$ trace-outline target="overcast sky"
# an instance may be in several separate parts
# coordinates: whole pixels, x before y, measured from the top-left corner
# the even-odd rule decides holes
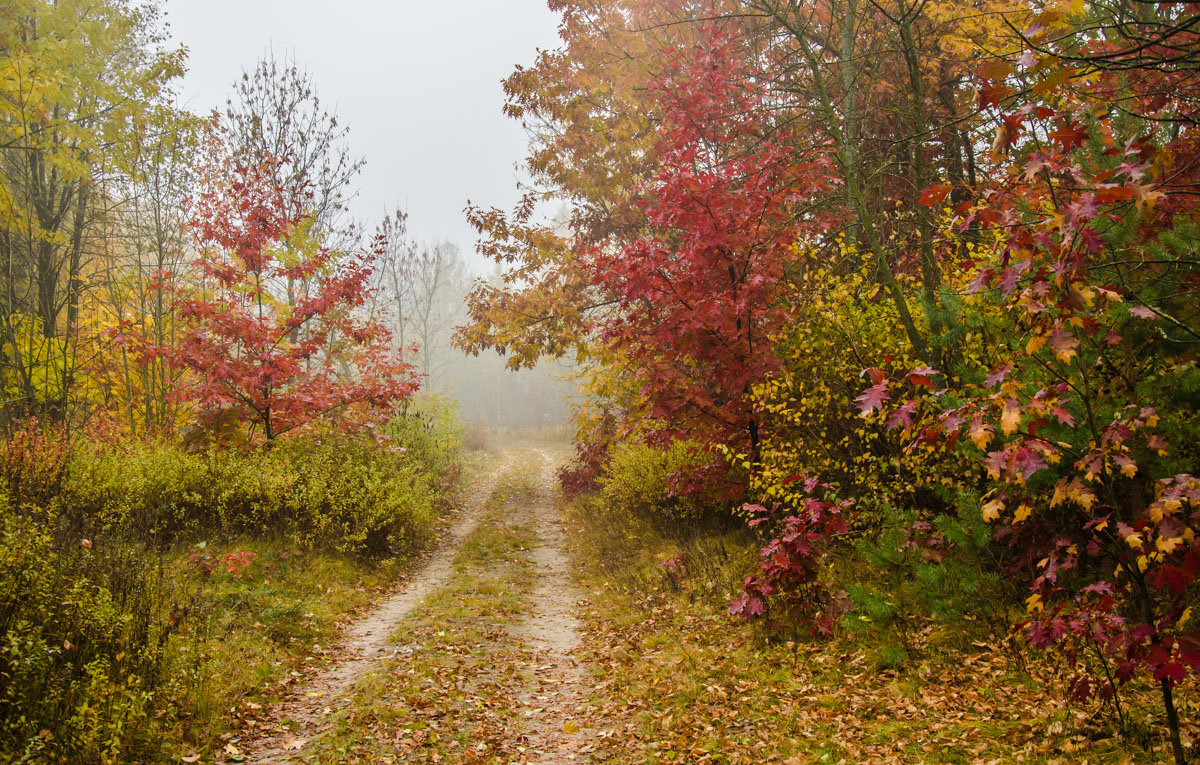
[[[511,207],[518,197],[516,164],[525,156],[525,138],[520,125],[504,117],[500,81],[519,64],[532,64],[538,49],[557,47],[557,15],[549,11],[544,0],[457,0],[453,3],[397,0],[163,0],[172,36],[188,48],[189,71],[180,88],[181,100],[192,111],[204,112],[224,104],[233,82],[271,48],[279,59],[288,54],[309,71],[324,106],[335,107],[341,123],[349,126],[353,152],[367,159],[351,209],[354,216],[371,227],[387,210],[398,205],[408,211],[410,236],[419,240],[451,239],[470,255],[475,239],[461,212],[468,199],[483,206]]]

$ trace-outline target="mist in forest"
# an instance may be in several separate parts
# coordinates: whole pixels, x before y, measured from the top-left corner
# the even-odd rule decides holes
[[[457,400],[462,418],[483,425],[530,425],[563,421],[572,385],[560,379],[570,368],[561,362],[533,370],[510,371],[497,353],[468,356],[451,345],[454,327],[465,320],[465,297],[490,263],[474,252],[473,231],[461,213],[470,196],[505,208],[516,203],[524,173],[511,165],[526,145],[523,128],[503,114],[504,95],[495,82],[515,64],[557,41],[558,17],[541,2],[497,4],[472,0],[464,5],[352,3],[320,25],[302,24],[293,4],[265,1],[249,6],[187,0],[165,1],[172,39],[188,46],[190,64],[179,85],[180,100],[199,115],[211,109],[240,116],[235,145],[287,146],[299,161],[292,184],[308,183],[324,242],[346,252],[369,246],[371,230],[386,232],[388,242],[375,265],[373,311],[424,378],[422,388]],[[426,67],[429,77],[394,77],[387,83],[391,97],[384,100],[362,77],[368,50],[372,67],[399,73]],[[381,43],[344,50],[328,45],[331,26],[379,37]],[[427,103],[445,93],[458,94],[416,119],[409,118],[412,103]],[[470,42],[472,57],[457,56],[445,43],[446,35]],[[234,28],[219,21],[223,8],[245,21]],[[230,57],[230,50],[251,51],[250,58]],[[381,224],[377,218],[385,209],[396,210]],[[504,36],[493,33],[502,23],[511,27]]]
[[[453,342],[456,329],[467,321],[466,298],[480,278],[470,269],[460,247],[450,240],[423,244],[406,237],[406,215],[397,211],[382,222],[376,231],[377,248],[372,300],[369,307],[374,319],[390,329],[397,347],[408,350],[410,360],[423,377],[423,389],[457,401],[461,418],[478,425],[520,427],[563,423],[568,416],[568,399],[574,389],[568,378],[572,370],[568,362],[546,363],[532,369],[510,370],[501,354],[486,351],[474,356],[459,350]]]
[[[312,232],[327,246],[340,253],[370,253],[372,274],[368,301],[361,310],[391,333],[393,349],[400,351],[421,377],[421,389],[457,401],[461,418],[484,427],[549,425],[564,422],[568,412],[567,398],[575,388],[565,377],[571,372],[569,362],[556,362],[535,369],[509,370],[502,355],[490,350],[471,356],[454,346],[455,329],[467,322],[467,298],[479,280],[499,280],[500,271],[481,277],[477,258],[472,265],[460,244],[449,239],[423,241],[413,235],[409,213],[398,206],[372,226],[353,215],[351,202],[366,159],[354,153],[350,130],[320,103],[311,74],[293,60],[264,57],[235,85],[220,121],[227,140],[244,154],[268,154],[277,146],[290,147],[273,180],[279,188],[291,188],[304,208],[292,212],[298,216],[306,212],[312,216]],[[290,284],[278,297],[291,302],[293,289]]]

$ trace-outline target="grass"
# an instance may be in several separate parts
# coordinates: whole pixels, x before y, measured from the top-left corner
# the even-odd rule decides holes
[[[514,509],[532,504],[537,490],[532,478],[540,472],[532,456],[526,455],[505,474],[485,504],[478,523],[457,554],[450,581],[429,595],[392,637],[400,649],[398,658],[389,661],[358,684],[352,703],[329,734],[317,739],[305,759],[315,762],[401,762],[405,761],[492,762],[518,761],[521,757],[522,723],[515,709],[520,705],[515,695],[529,681],[529,652],[511,630],[530,613],[534,574],[529,550],[538,542],[529,518]]]
[[[247,539],[212,541],[201,549],[194,546],[177,550],[163,560],[181,615],[191,623],[170,647],[170,660],[180,671],[175,675],[185,680],[169,691],[176,697],[164,707],[165,747],[177,756],[200,754],[203,762],[221,758],[225,739],[236,741],[239,728],[249,720],[256,720],[265,708],[305,674],[320,667],[344,624],[375,602],[413,565],[413,559],[397,558],[374,562],[342,555],[301,550],[278,541]],[[205,576],[199,556],[215,559],[246,550],[254,555],[245,571],[230,573],[221,565]],[[486,473],[496,461],[496,454],[479,453],[465,456],[464,474],[469,477]]]
[[[577,578],[591,597],[584,642],[595,688],[586,725],[596,735],[596,761],[619,763],[663,762],[786,763],[859,762],[1148,762],[1168,760],[1154,689],[1128,689],[1124,701],[1138,727],[1154,731],[1147,748],[1114,735],[1111,719],[1091,708],[1072,708],[1055,689],[1063,687],[1047,658],[1000,649],[1005,635],[991,635],[982,623],[953,627],[959,634],[919,640],[911,656],[883,655],[880,633],[839,630],[831,640],[771,640],[724,609],[756,557],[754,540],[731,531],[692,534],[683,541],[644,520],[612,512],[590,499],[571,503],[572,557]],[[687,550],[689,572],[675,579],[664,576],[658,564]],[[1188,722],[1191,737],[1199,733],[1194,715]],[[1195,691],[1181,688],[1181,698]]]
[[[295,675],[319,659],[320,648],[334,641],[341,623],[376,598],[407,564],[399,559],[371,565],[341,556],[296,550],[275,542],[244,540],[208,544],[203,551],[218,559],[227,553],[252,552],[254,556],[246,570],[231,574],[220,568],[207,576],[195,560],[196,549],[178,550],[163,563],[172,577],[179,619],[187,620],[183,632],[169,647],[168,660],[182,670],[176,676],[187,679],[172,690],[176,697],[163,714],[167,740],[180,750],[210,755],[222,735],[234,730],[238,718],[268,704]]]

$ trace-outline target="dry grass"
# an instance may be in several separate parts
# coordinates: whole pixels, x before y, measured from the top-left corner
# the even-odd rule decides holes
[[[1168,757],[1155,693],[1146,687],[1126,692],[1131,737],[1120,738],[1105,710],[1072,708],[1057,691],[1063,684],[1046,658],[1021,653],[982,625],[957,624],[953,640],[930,624],[917,632],[913,654],[889,668],[882,660],[877,634],[840,632],[831,640],[771,641],[726,613],[724,607],[755,554],[751,540],[730,533],[693,536],[683,544],[635,518],[619,516],[582,500],[571,505],[576,575],[591,596],[585,640],[594,687],[587,724],[596,736],[598,762],[820,763],[825,762],[1022,762],[1101,763],[1165,761]],[[1200,738],[1195,682],[1181,689],[1190,739]],[[690,572],[678,581],[665,576],[657,564],[685,549],[689,551]]]

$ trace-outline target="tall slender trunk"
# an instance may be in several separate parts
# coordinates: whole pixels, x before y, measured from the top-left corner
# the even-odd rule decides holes
[[[1186,765],[1186,755],[1182,744],[1178,716],[1174,702],[1172,688],[1169,679],[1164,678],[1160,683],[1161,691],[1166,712],[1169,732],[1172,748],[1173,757],[1176,765]]]
[[[915,354],[927,362],[931,362],[929,348],[915,321],[902,288],[896,279],[878,236],[873,217],[865,198],[860,157],[858,152],[860,119],[857,101],[857,73],[855,45],[858,7],[857,0],[847,0],[840,39],[840,52],[843,93],[842,130],[838,132],[838,150],[845,174],[846,194],[855,217],[858,243],[871,251],[879,279],[887,289]]]
[[[930,184],[931,180],[924,154],[927,132],[924,103],[924,84],[912,28],[913,19],[901,5],[902,14],[897,24],[908,70],[911,101],[911,131],[908,141],[909,152],[913,178],[913,206],[916,211],[924,298],[930,307],[935,306],[940,280],[940,271],[934,257],[932,242],[932,226],[929,207],[918,203],[920,192]]]

